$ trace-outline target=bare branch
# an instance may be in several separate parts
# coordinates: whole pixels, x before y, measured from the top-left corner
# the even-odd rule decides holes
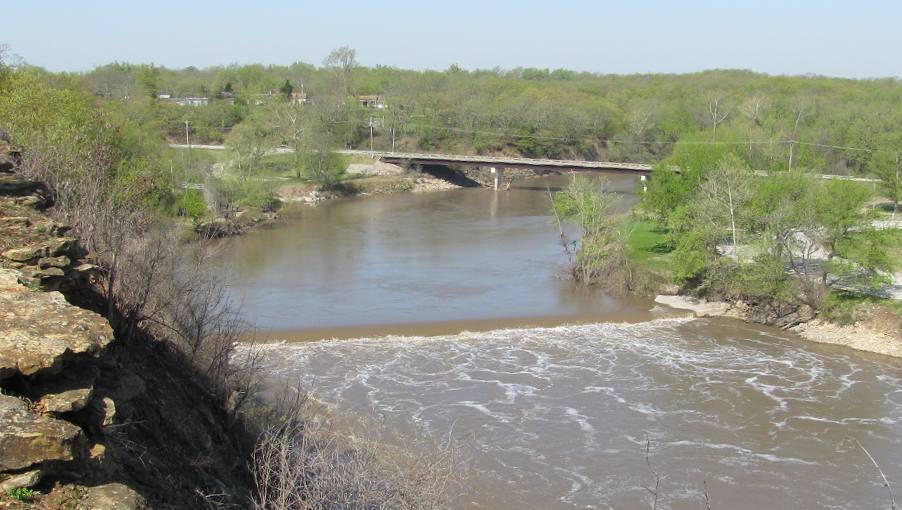
[[[892,510],[896,510],[897,507],[893,491],[889,481],[879,464],[869,451],[857,440],[859,439],[852,438],[852,440],[865,454],[877,470],[883,482],[882,484],[887,490],[889,494]]]

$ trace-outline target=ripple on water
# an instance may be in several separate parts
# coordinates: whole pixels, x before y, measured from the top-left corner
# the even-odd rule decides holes
[[[902,473],[902,362],[831,350],[801,343],[781,333],[713,321],[677,318],[634,324],[604,324],[504,330],[433,337],[388,337],[265,346],[273,378],[301,382],[314,389],[318,397],[343,409],[364,414],[373,412],[413,423],[423,434],[439,436],[451,429],[467,439],[473,454],[473,505],[483,508],[637,508],[644,504],[650,473],[644,457],[646,445],[655,470],[667,476],[662,490],[669,507],[696,508],[704,479],[711,497],[722,508],[787,508],[788,502],[807,508],[870,507],[884,503],[875,475],[861,452],[842,446],[848,437],[856,437],[877,455],[886,473]]]

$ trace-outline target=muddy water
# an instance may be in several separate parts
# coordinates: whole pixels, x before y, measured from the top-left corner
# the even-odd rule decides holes
[[[558,277],[565,261],[556,225],[549,216],[549,200],[545,186],[557,187],[566,182],[564,177],[524,181],[503,194],[480,188],[430,193],[410,193],[341,200],[303,209],[299,216],[271,229],[228,240],[224,247],[231,267],[237,296],[242,298],[247,317],[266,330],[287,330],[294,334],[307,329],[336,329],[321,333],[342,335],[343,327],[424,324],[462,322],[509,319],[515,324],[532,325],[528,318],[569,316],[620,317],[638,321],[646,317],[647,306],[577,290]],[[619,208],[626,209],[634,200],[635,178],[612,178],[613,188],[624,192]]]
[[[877,471],[849,438],[854,438],[875,455],[888,476],[899,484],[902,462],[902,362],[799,341],[782,334],[722,321],[664,318],[636,324],[604,324],[504,330],[433,337],[390,337],[271,345],[267,355],[274,377],[302,381],[343,413],[388,418],[388,423],[410,423],[422,434],[438,438],[452,429],[472,461],[467,493],[457,507],[503,509],[650,508],[651,498],[642,486],[656,483],[645,462],[646,436],[650,441],[650,463],[661,476],[659,508],[700,509],[707,486],[712,508],[743,509],[890,508]]]
[[[452,430],[472,459],[467,496],[459,500],[459,508],[526,509],[649,508],[654,477],[646,464],[645,441],[650,438],[650,464],[661,475],[659,508],[702,509],[706,485],[713,509],[888,508],[888,498],[874,466],[850,439],[858,439],[876,458],[893,483],[902,484],[902,361],[799,341],[792,334],[725,321],[676,318],[644,301],[621,300],[575,290],[555,276],[563,262],[557,231],[547,215],[545,184],[530,180],[528,187],[496,195],[486,189],[351,199],[311,209],[281,226],[228,241],[225,259],[234,267],[235,294],[243,299],[247,317],[285,343],[269,344],[266,357],[274,380],[302,381],[345,415],[379,417],[404,430],[438,438]],[[340,337],[349,339],[296,343],[293,340]],[[634,183],[623,180],[617,184],[626,192]]]

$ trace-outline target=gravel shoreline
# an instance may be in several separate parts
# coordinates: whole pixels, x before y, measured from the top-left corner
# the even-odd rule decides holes
[[[880,329],[867,322],[859,322],[847,325],[839,325],[817,318],[787,329],[797,334],[803,339],[813,342],[844,346],[852,349],[884,355],[902,358],[902,331],[898,330],[894,332]],[[657,295],[654,302],[676,309],[691,311],[696,317],[722,317],[747,321],[741,308],[726,302],[710,302],[686,296]]]

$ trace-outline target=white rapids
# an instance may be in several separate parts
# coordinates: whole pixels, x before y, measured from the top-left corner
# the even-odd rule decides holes
[[[805,343],[790,334],[720,320],[672,318],[633,324],[598,324],[536,329],[514,329],[433,337],[389,337],[266,345],[264,352],[273,380],[300,381],[338,411],[362,416],[381,415],[436,438],[452,429],[471,457],[470,491],[458,507],[504,509],[649,508],[650,494],[643,486],[655,485],[645,457],[646,437],[650,443],[650,463],[662,475],[658,508],[704,509],[704,487],[714,509],[889,508],[889,498],[873,465],[851,439],[858,439],[874,456],[902,494],[902,360],[851,352],[836,347]]]

